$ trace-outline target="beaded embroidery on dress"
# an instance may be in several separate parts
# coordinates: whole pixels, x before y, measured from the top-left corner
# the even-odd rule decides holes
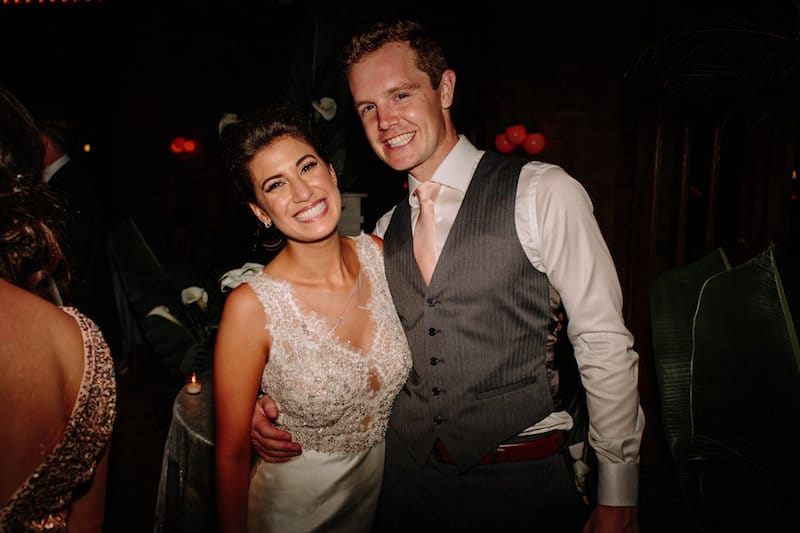
[[[81,385],[63,436],[57,445],[41,464],[15,492],[5,507],[0,510],[0,531],[7,532],[45,531],[58,532],[67,530],[68,513],[75,489],[90,479],[95,470],[97,460],[111,436],[116,415],[116,391],[114,366],[109,349],[97,325],[74,307],[60,308],[77,320],[83,337],[84,351],[84,371]]]
[[[278,403],[280,411],[278,424],[306,449],[327,453],[352,453],[367,450],[384,439],[394,398],[404,384],[411,367],[411,357],[406,338],[392,302],[384,272],[381,252],[370,236],[363,233],[351,239],[356,241],[362,276],[372,290],[367,307],[376,326],[372,342],[366,353],[361,353],[335,336],[327,322],[299,305],[289,282],[272,278],[263,272],[248,281],[271,320],[267,327],[272,337],[270,357],[262,376],[261,389]],[[375,376],[380,385],[377,391],[374,387]]]
[[[284,463],[273,464],[257,460],[252,471],[248,497],[248,529],[251,533],[286,532],[367,533],[371,530],[382,482],[385,447],[384,439],[393,402],[408,376],[411,365],[410,350],[389,292],[379,248],[368,235],[354,236],[361,270],[353,289],[368,295],[367,305],[357,311],[365,317],[364,333],[372,332],[371,344],[362,351],[336,337],[339,319],[329,323],[314,312],[301,307],[290,284],[263,273],[247,281],[260,300],[270,321],[265,327],[272,337],[269,360],[262,374],[261,389],[278,402],[280,414],[277,423],[304,447],[302,454]]]

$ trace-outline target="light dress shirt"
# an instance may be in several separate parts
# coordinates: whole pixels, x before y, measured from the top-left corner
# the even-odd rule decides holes
[[[44,182],[49,183],[53,175],[65,165],[72,158],[67,154],[65,154],[60,157],[54,161],[49,164],[44,170],[43,174],[43,178]]]
[[[604,505],[621,506],[638,505],[639,456],[644,420],[638,393],[638,355],[633,348],[633,336],[625,326],[622,313],[622,292],[614,263],[593,213],[593,205],[583,186],[558,166],[531,160],[522,168],[516,196],[515,220],[519,241],[535,269],[546,274],[554,289],[560,294],[568,319],[568,337],[572,345],[586,393],[589,416],[589,440],[598,457],[599,467],[598,502]],[[478,150],[461,134],[458,142],[430,179],[443,185],[434,203],[437,233],[436,251],[440,254],[483,151]],[[552,413],[523,431],[522,435],[572,428],[572,418],[565,410]],[[408,179],[412,229],[419,214],[419,204],[414,191],[420,182],[409,173]],[[379,218],[373,233],[383,237],[395,207]],[[572,445],[571,451],[577,458],[579,445]]]

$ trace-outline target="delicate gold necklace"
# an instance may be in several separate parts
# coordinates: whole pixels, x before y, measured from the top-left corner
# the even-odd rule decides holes
[[[360,293],[361,285],[361,273],[362,269],[359,267],[359,272],[353,285],[342,307],[342,311],[340,315],[335,322],[332,328],[328,333],[331,334],[339,327],[347,310],[349,304],[351,300],[352,300],[356,293]]]

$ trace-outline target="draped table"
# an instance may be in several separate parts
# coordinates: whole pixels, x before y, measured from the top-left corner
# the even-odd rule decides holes
[[[169,533],[187,531],[195,533],[212,532],[218,531],[215,495],[214,454],[215,426],[214,422],[213,375],[209,370],[198,377],[203,389],[197,394],[189,394],[184,386],[178,393],[174,401],[172,417],[164,450],[156,504],[155,533]]]

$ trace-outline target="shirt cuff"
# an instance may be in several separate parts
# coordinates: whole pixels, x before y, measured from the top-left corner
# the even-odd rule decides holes
[[[638,506],[639,480],[639,463],[598,463],[598,504],[609,506]]]

